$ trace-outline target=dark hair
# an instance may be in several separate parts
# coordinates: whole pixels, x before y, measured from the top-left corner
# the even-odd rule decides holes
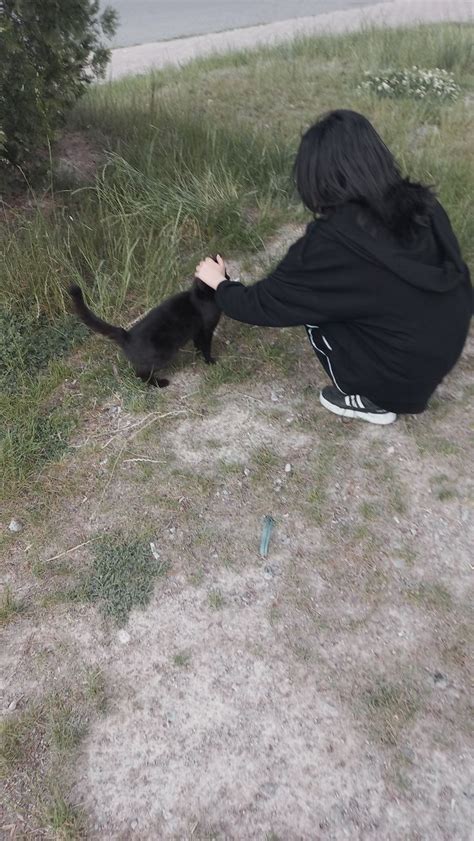
[[[430,188],[403,178],[396,160],[367,118],[352,110],[335,110],[324,115],[303,135],[295,161],[294,174],[297,190],[305,206],[314,213],[326,213],[332,209],[349,202],[358,202],[366,213],[362,215],[362,223],[366,224],[369,217],[381,223],[399,238],[404,238],[413,234],[418,224],[426,224],[434,204],[434,195]]]

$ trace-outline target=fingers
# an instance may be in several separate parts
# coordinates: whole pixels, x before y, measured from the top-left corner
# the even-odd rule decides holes
[[[200,272],[209,266],[215,268],[216,261],[219,267],[225,271],[225,263],[223,259],[220,255],[216,255],[216,259],[209,257],[199,263],[195,270],[195,274],[199,277]]]
[[[209,262],[209,258],[206,258],[206,259],[200,262],[196,268],[196,274],[199,275],[199,273],[205,269]]]

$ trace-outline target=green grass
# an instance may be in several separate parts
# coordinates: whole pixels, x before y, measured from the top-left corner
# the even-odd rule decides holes
[[[84,820],[81,811],[66,800],[60,790],[53,790],[49,800],[44,807],[43,813],[45,825],[53,831],[56,837],[68,841],[75,839],[84,838],[83,826]]]
[[[55,182],[46,201],[39,195],[36,210],[6,212],[0,232],[0,322],[5,326],[0,332],[0,494],[7,499],[22,491],[47,463],[61,458],[82,411],[101,393],[109,393],[113,378],[110,361],[116,351],[103,342],[95,358],[85,350],[87,372],[79,375],[81,406],[71,398],[54,405],[55,391],[69,373],[63,357],[83,343],[86,333],[68,316],[67,285],[80,280],[98,313],[124,323],[176,288],[186,286],[199,256],[219,250],[228,255],[252,255],[281,222],[305,219],[290,182],[291,165],[302,130],[321,112],[334,107],[356,108],[371,118],[408,173],[436,185],[469,260],[474,255],[474,218],[469,205],[474,188],[474,169],[471,156],[472,108],[464,100],[473,89],[472,26],[449,24],[409,29],[370,31],[335,37],[306,38],[276,47],[199,60],[180,70],[172,69],[93,87],[71,116],[70,127],[90,134],[105,152],[104,162],[93,184],[75,190]],[[414,64],[450,70],[464,93],[455,105],[432,105],[405,100],[387,101],[356,91],[364,72],[389,67],[399,70]],[[224,348],[219,365],[205,373],[207,388],[244,381],[253,372],[253,358],[244,361],[237,333],[235,346]],[[273,350],[263,347],[255,353],[277,368],[288,370],[288,355],[279,353],[279,341]],[[436,124],[440,133],[420,141],[412,140],[421,123]],[[148,398],[136,394],[132,398],[137,406]],[[100,347],[88,340],[86,348]]]
[[[41,701],[30,704],[27,708],[4,719],[2,723],[0,739],[0,760],[3,770],[11,770],[30,761],[37,752],[45,747],[51,752],[69,753],[78,746],[86,732],[89,719],[93,710],[98,707],[97,696],[89,694],[80,686],[80,690],[70,694],[58,691],[50,694]]]
[[[440,501],[446,501],[451,500],[457,497],[457,492],[452,489],[444,487],[439,489],[436,493],[437,497]]]
[[[418,584],[408,589],[407,594],[409,601],[431,611],[439,611],[444,612],[453,609],[453,600],[451,594],[443,585],[436,582],[421,582]]]
[[[436,434],[432,423],[427,427],[422,424],[412,423],[407,419],[405,419],[408,429],[412,435],[415,443],[419,451],[422,456],[432,455],[436,457],[442,456],[446,457],[459,455],[463,450],[459,443],[442,435]]]
[[[190,665],[191,657],[190,653],[186,651],[182,651],[173,656],[173,661],[174,665],[181,668],[186,668]]]
[[[61,559],[49,563],[39,560],[34,561],[31,565],[31,572],[40,579],[47,580],[53,577],[69,576],[73,573],[74,569],[73,565],[66,560]]]
[[[155,580],[166,572],[166,565],[154,559],[150,547],[149,540],[130,537],[118,533],[104,535],[103,539],[95,543],[92,550],[93,560],[91,568],[75,591],[75,597],[98,604],[104,616],[113,620],[119,625],[125,625],[131,610],[137,607],[145,607],[151,599]]]
[[[74,346],[88,335],[86,328],[74,318],[67,316],[50,321],[45,314],[37,315],[33,310],[29,315],[20,317],[18,313],[3,310],[0,314],[0,369],[3,388],[12,393],[21,389],[25,375],[35,375],[46,368],[50,360],[59,359],[68,354]]]
[[[311,520],[318,526],[322,526],[324,522],[328,504],[328,487],[331,483],[331,479],[334,462],[340,451],[337,444],[331,440],[321,438],[317,449],[315,461],[312,473],[313,479],[313,486],[307,495],[308,511]]]
[[[7,624],[25,609],[23,603],[14,597],[9,587],[7,587],[0,598],[0,627]]]
[[[60,361],[53,361],[48,368],[48,373],[30,377],[27,383],[26,379],[30,376],[24,371],[22,375],[22,386],[10,394],[7,386],[3,387],[3,381],[0,374],[0,498],[7,499],[24,487],[27,481],[41,470],[44,464],[60,457],[67,448],[69,437],[77,423],[79,406],[66,395],[55,404],[55,392],[62,384],[69,371]]]
[[[38,837],[43,837],[45,830],[54,830],[55,837],[69,839],[82,837],[83,822],[80,810],[71,804],[69,797],[69,775],[79,746],[96,714],[104,711],[105,684],[103,676],[99,669],[86,669],[76,685],[63,686],[42,698],[29,702],[26,708],[5,717],[0,725],[0,770],[2,777],[15,780],[15,809],[18,814],[27,813],[30,830],[38,833]]]
[[[84,687],[85,696],[98,712],[104,713],[107,707],[107,699],[106,684],[104,676],[99,667],[88,669],[85,674]]]
[[[202,389],[204,393],[209,393],[213,389],[226,384],[238,384],[244,382],[250,378],[255,374],[255,362],[249,357],[243,358],[241,354],[230,349],[224,351],[220,356],[217,364],[211,366],[207,366],[204,373]]]
[[[289,376],[294,369],[297,357],[294,344],[295,336],[301,333],[297,330],[268,330],[262,331],[257,328],[250,329],[236,322],[227,322],[225,331],[226,345],[219,345],[219,339],[215,340],[217,365],[202,367],[203,375],[201,389],[203,396],[208,398],[214,389],[226,385],[238,385],[256,378],[264,372],[267,379],[277,379],[283,376]]]
[[[381,743],[392,748],[398,744],[401,734],[413,718],[418,710],[420,705],[419,693],[410,681],[402,682],[391,682],[382,678],[376,680],[372,686],[368,687],[362,695],[362,701],[370,728]]]
[[[225,604],[225,600],[224,597],[219,589],[212,589],[208,596],[208,601],[211,608],[215,610],[219,610],[223,608]]]
[[[188,575],[188,580],[191,586],[196,588],[200,588],[204,581],[206,576],[205,571],[202,567],[198,567],[192,572]]]
[[[379,504],[375,502],[367,501],[363,501],[360,506],[360,512],[363,518],[367,520],[374,520],[379,518],[381,514],[381,509]]]
[[[51,746],[58,751],[70,751],[79,745],[86,731],[87,723],[82,709],[59,695],[54,695],[49,699],[46,711],[47,723],[47,728]]]
[[[445,474],[438,474],[431,477],[430,482],[432,493],[439,501],[450,501],[458,496],[457,490],[453,487],[453,483],[449,476]]]
[[[29,749],[36,729],[38,718],[37,710],[34,707],[24,712],[4,718],[0,726],[0,771],[2,776],[6,776],[7,773],[16,768],[19,764],[25,760],[30,751]]]
[[[251,462],[251,478],[253,482],[259,484],[263,483],[270,484],[274,481],[277,475],[280,460],[277,453],[270,447],[266,445],[262,445],[256,449],[252,455]],[[280,475],[283,469],[280,466]]]

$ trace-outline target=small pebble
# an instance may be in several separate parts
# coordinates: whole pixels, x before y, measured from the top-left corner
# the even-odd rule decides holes
[[[13,700],[8,706],[8,710],[10,711],[14,711],[16,709],[17,705],[17,700]]]
[[[249,476],[250,474],[250,470],[248,468],[244,468],[244,471],[243,472],[245,476]]]
[[[392,446],[391,446],[387,449],[387,453],[390,455],[391,455],[395,452],[395,448]]]
[[[288,462],[285,466],[285,471],[286,473],[290,473],[292,469],[292,465],[289,463]]]
[[[129,633],[123,629],[121,629],[118,633],[117,635],[118,639],[121,644],[127,644],[129,643],[131,638]]]
[[[271,394],[271,401],[274,402],[279,402],[279,398],[277,394],[276,393],[272,391]]]
[[[267,580],[271,580],[274,576],[274,571],[271,566],[265,566],[264,569],[263,573],[263,577]]]
[[[272,797],[276,794],[277,790],[277,785],[276,785],[272,783],[265,783],[262,787],[262,793],[268,797]]]
[[[150,548],[153,556],[155,560],[159,560],[160,558],[160,554],[156,548],[156,544],[152,541],[151,543],[150,541]]]
[[[8,527],[11,532],[18,532],[22,531],[23,527],[22,523],[19,520],[13,519],[10,522],[9,527]]]

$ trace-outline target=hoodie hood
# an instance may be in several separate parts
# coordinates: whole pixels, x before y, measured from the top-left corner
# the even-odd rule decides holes
[[[341,243],[366,260],[383,266],[405,282],[420,289],[430,292],[445,293],[452,291],[455,287],[469,279],[469,271],[462,259],[458,244],[447,216],[440,204],[436,202],[427,227],[421,226],[419,236],[404,247],[380,228],[375,238],[356,221],[359,208],[355,205],[348,205],[339,209],[322,225],[318,222],[318,233]]]

